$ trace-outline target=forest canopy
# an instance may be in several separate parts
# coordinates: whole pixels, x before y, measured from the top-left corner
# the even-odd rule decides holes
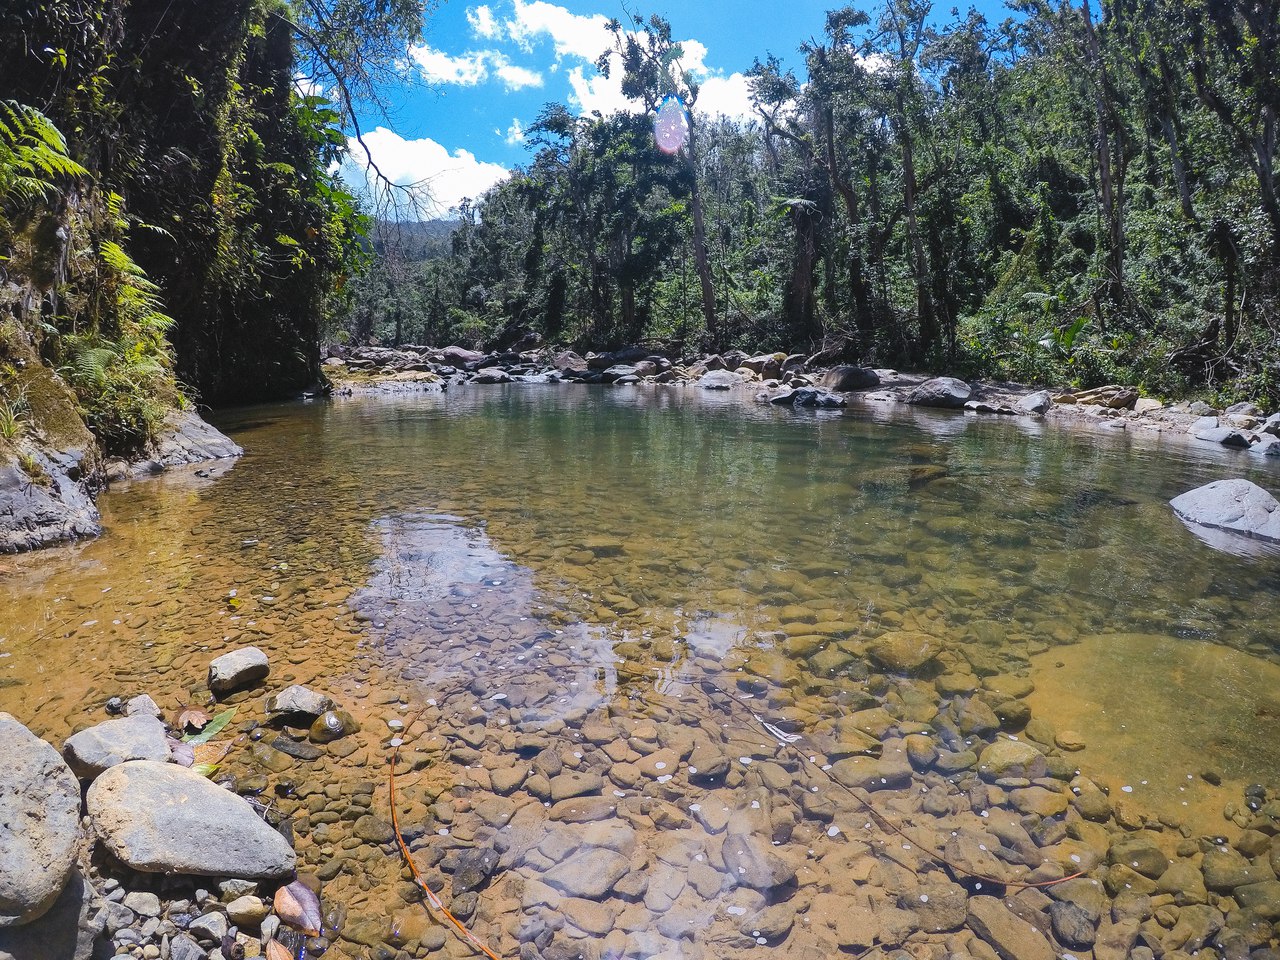
[[[360,282],[345,326],[356,341],[499,344],[527,331],[584,349],[650,341],[686,351],[729,348],[806,350],[834,359],[1086,386],[1124,380],[1165,396],[1207,390],[1228,398],[1280,399],[1280,208],[1274,171],[1280,94],[1280,4],[1263,0],[1016,1],[1000,24],[972,12],[945,17],[921,0],[891,0],[869,12],[846,6],[828,13],[823,31],[803,48],[804,69],[797,73],[763,50],[750,75],[756,118],[744,124],[699,111],[696,82],[681,73],[669,24],[659,16],[616,25],[612,69],[625,71],[624,88],[644,109],[587,117],[550,103],[528,128],[533,157],[508,180],[461,208],[448,245],[408,255],[389,245]],[[654,148],[654,109],[670,95],[687,110],[690,139],[674,156]]]

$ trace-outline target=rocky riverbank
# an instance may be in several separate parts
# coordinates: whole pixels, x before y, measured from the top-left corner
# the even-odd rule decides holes
[[[170,411],[161,434],[132,460],[112,459],[104,463],[93,438],[81,424],[70,438],[35,429],[12,442],[12,451],[0,448],[0,554],[31,550],[101,534],[102,529],[95,501],[100,490],[109,483],[157,474],[176,467],[239,457],[243,450],[189,409]]]
[[[674,358],[639,347],[583,357],[571,351],[537,350],[483,353],[454,346],[443,348],[406,346],[398,347],[331,348],[323,366],[339,391],[408,390],[508,383],[578,383],[622,386],[642,384],[738,391],[760,402],[799,407],[841,407],[850,403],[899,403],[961,411],[967,414],[1043,417],[1089,428],[1148,432],[1187,437],[1191,442],[1243,451],[1262,457],[1280,457],[1280,412],[1266,412],[1251,404],[1238,404],[1221,411],[1200,402],[1167,403],[1141,395],[1137,387],[1113,385],[1086,390],[1044,389],[1019,384],[975,382],[881,369],[824,365],[820,357],[779,353],[750,356],[740,351],[689,358]]]

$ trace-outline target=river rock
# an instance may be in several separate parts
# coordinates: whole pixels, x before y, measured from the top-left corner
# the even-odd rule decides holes
[[[819,385],[833,391],[840,392],[849,392],[869,389],[879,386],[881,381],[877,373],[869,368],[854,366],[837,366],[825,372],[819,380]]]
[[[156,717],[142,714],[102,722],[73,735],[63,744],[63,755],[74,772],[85,779],[92,779],[110,767],[129,760],[151,760],[164,762],[171,759],[171,751],[163,723]]]
[[[93,916],[94,891],[77,870],[73,870],[68,881],[47,911],[37,919],[21,926],[0,927],[0,960],[91,960],[100,941],[101,926]]]
[[[746,886],[762,892],[792,883],[795,879],[795,870],[789,863],[776,853],[769,842],[754,834],[731,833],[725,839],[722,854],[725,869],[731,881],[740,886]]]
[[[1052,395],[1047,391],[1039,391],[1020,398],[1015,405],[1016,410],[1025,413],[1039,415],[1047,413],[1053,404]]]
[[[485,359],[486,355],[480,352],[466,349],[452,344],[441,351],[441,358],[443,362],[458,369],[465,369],[470,365],[476,364]]]
[[[972,388],[964,381],[949,377],[938,377],[926,381],[915,388],[907,395],[906,402],[914,405],[954,409],[961,409],[972,394]]]
[[[269,672],[269,662],[265,653],[259,648],[250,646],[236,650],[218,657],[210,663],[208,677],[208,688],[216,694],[226,693],[258,682],[266,678]]]
[[[361,727],[357,721],[345,710],[328,710],[319,716],[310,726],[308,736],[314,743],[329,743],[360,731]]]
[[[979,771],[985,779],[994,780],[1006,777],[1032,777],[1041,775],[1045,765],[1045,758],[1035,747],[1025,742],[1001,738],[983,749],[979,757]]]
[[[72,874],[79,831],[79,784],[59,753],[7,713],[0,713],[0,840],[0,929],[35,921],[53,906]]]
[[[1194,434],[1196,439],[1208,443],[1215,443],[1227,447],[1242,449],[1246,449],[1250,446],[1248,437],[1242,431],[1229,427],[1221,426],[1201,430]]]
[[[1280,542],[1280,503],[1268,492],[1250,481],[1238,478],[1212,482],[1174,498],[1170,503],[1175,512],[1184,522],[1226,531],[1272,542]]]
[[[270,718],[300,721],[305,721],[308,725],[325,712],[334,709],[335,705],[331,698],[300,685],[293,685],[269,697],[266,703],[266,711]]]
[[[598,900],[604,898],[629,870],[629,860],[615,851],[602,848],[593,848],[581,852],[551,868],[543,877],[543,881],[569,896]]]
[[[288,841],[259,818],[249,803],[187,768],[140,759],[115,765],[96,779],[88,791],[86,803],[92,826],[109,851],[125,865],[140,872],[278,880],[293,876],[296,858]]]
[[[89,459],[82,450],[59,451],[51,448],[32,446],[26,450],[49,483],[34,483],[15,457],[11,463],[0,462],[0,554],[35,549],[60,542],[99,535],[101,531],[100,517],[88,488],[82,467]]]
[[[1002,960],[1054,960],[1056,954],[1049,942],[1040,931],[1011,912],[998,898],[976,895],[969,900],[968,914],[969,926],[979,936],[993,947]]]
[[[728,390],[745,382],[741,376],[728,370],[712,370],[701,377],[697,384],[704,390]]]
[[[886,669],[900,673],[912,673],[935,657],[942,650],[942,643],[938,638],[916,631],[894,631],[884,634],[871,643],[867,652],[875,662]]]
[[[476,384],[485,385],[505,384],[512,382],[512,378],[510,374],[501,368],[493,367],[481,371],[472,378],[471,382]]]

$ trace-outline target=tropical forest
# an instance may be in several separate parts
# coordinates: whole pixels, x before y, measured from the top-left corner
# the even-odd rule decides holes
[[[1280,923],[1280,0],[890,0],[692,3],[612,0],[0,0],[0,960],[1278,960]]]

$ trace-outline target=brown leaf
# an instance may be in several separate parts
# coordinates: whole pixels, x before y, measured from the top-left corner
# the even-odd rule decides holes
[[[270,939],[266,944],[265,954],[266,960],[296,960],[287,948],[275,939]]]
[[[320,936],[322,922],[321,905],[318,895],[299,880],[277,889],[274,900],[275,912],[283,922],[309,936]]]
[[[177,725],[180,730],[188,729],[198,731],[204,728],[211,719],[208,713],[202,708],[194,706],[186,706],[179,715]]]
[[[191,747],[193,758],[193,764],[219,764],[224,760],[230,749],[230,743],[209,743],[207,744],[198,744]]]

